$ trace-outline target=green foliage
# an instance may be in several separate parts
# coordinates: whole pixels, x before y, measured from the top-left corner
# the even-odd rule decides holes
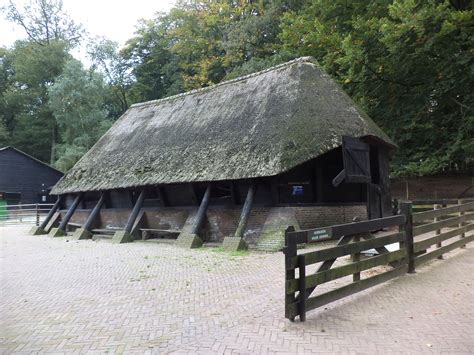
[[[44,161],[50,161],[55,140],[56,124],[51,112],[47,106],[48,97],[47,88],[53,84],[56,77],[61,73],[64,62],[70,57],[65,49],[66,45],[64,42],[52,42],[48,45],[40,45],[34,42],[26,41],[18,41],[11,50],[5,50],[1,53],[2,75],[0,102],[1,107],[0,118],[8,133],[3,145],[12,145]]]
[[[444,172],[473,171],[473,108],[474,66],[473,55],[474,21],[472,8],[461,12],[448,1],[422,1],[408,0],[386,1],[334,1],[329,4],[321,0],[309,2],[299,13],[287,13],[283,20],[281,38],[285,49],[301,55],[314,55],[331,74],[335,76],[356,101],[363,106],[370,116],[394,138],[400,147],[399,152],[395,158],[394,175],[423,175]]]
[[[108,85],[108,91],[109,95],[106,99],[106,105],[111,117],[116,118],[120,117],[129,107],[128,90],[132,82],[131,77],[130,68],[124,57],[120,55],[117,43],[103,38],[97,38],[90,43],[88,52],[93,64],[91,69],[100,71],[103,75]]]
[[[54,116],[58,125],[59,133],[62,142],[58,147],[59,159],[54,163],[60,170],[69,170],[77,161],[102,135],[111,126],[111,121],[107,118],[108,114],[104,107],[106,89],[101,75],[93,71],[86,71],[79,61],[72,59],[67,62],[61,75],[57,78],[55,83],[48,88],[49,98],[48,105]]]
[[[115,42],[97,38],[89,44],[89,54],[93,64],[91,71],[70,60],[69,50],[79,43],[83,31],[63,10],[61,0],[34,0],[22,10],[12,2],[3,9],[7,18],[23,27],[29,40],[18,42],[10,49],[0,48],[0,145],[11,144],[43,160],[53,160],[63,169],[69,168],[99,137],[101,132],[134,102],[157,99],[251,73],[299,56],[312,55],[336,79],[351,96],[401,147],[394,158],[393,175],[423,175],[439,173],[472,172],[474,168],[474,93],[474,13],[472,0],[333,0],[280,0],[272,1],[182,0],[168,13],[158,13],[153,19],[141,21],[134,36],[120,52]],[[96,71],[103,75],[105,82],[97,75]]]

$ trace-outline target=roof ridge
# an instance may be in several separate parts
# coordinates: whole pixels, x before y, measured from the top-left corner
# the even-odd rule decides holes
[[[208,86],[192,90],[163,98],[132,104],[129,108],[137,107],[146,106],[163,102],[190,95],[201,92],[207,91],[222,86],[245,80],[262,74],[301,62],[308,62],[314,64],[318,64],[314,57],[308,56],[304,56],[270,67],[266,69],[249,74],[225,81]]]

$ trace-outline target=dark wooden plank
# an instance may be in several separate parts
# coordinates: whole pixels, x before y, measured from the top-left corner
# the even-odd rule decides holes
[[[194,223],[192,227],[191,234],[198,234],[203,223],[205,218],[207,209],[209,204],[211,192],[211,184],[209,183],[206,188],[206,190],[202,200],[201,201]]]
[[[419,222],[429,220],[434,218],[459,212],[469,211],[470,210],[474,210],[474,203],[469,203],[465,204],[462,204],[455,206],[448,207],[434,210],[431,210],[424,212],[413,213],[413,222]]]
[[[134,224],[139,214],[145,198],[145,189],[142,189],[128,218],[127,222],[125,226],[124,231],[128,233],[131,233]]]
[[[106,193],[102,192],[99,199],[84,224],[83,228],[88,231],[90,230],[92,226],[99,216],[100,215],[100,211],[105,201],[105,194]]]
[[[404,249],[376,256],[363,260],[346,265],[323,271],[306,277],[306,287],[308,288],[325,283],[356,273],[381,265],[386,265],[391,262],[397,261],[406,257],[406,251]],[[288,280],[286,288],[287,292],[296,292],[299,288],[299,278],[294,280]]]
[[[74,200],[63,219],[62,219],[60,224],[58,228],[63,231],[66,231],[66,227],[74,213],[77,207],[82,199],[83,195],[83,193],[82,192],[77,194]]]
[[[285,246],[283,250],[285,257],[285,287],[286,287],[288,280],[295,280],[295,268],[290,268],[290,262],[297,254],[297,244],[291,241],[288,234],[294,230],[294,226],[289,226],[285,232]],[[296,298],[294,293],[290,293],[285,289],[285,317],[293,322],[297,313],[291,312],[288,307],[288,306],[296,302]]]
[[[402,275],[407,272],[407,264],[400,267],[371,277],[342,287],[332,291],[327,292],[323,294],[309,298],[306,302],[306,311],[314,309],[364,290]],[[291,314],[296,314],[298,305],[296,301],[295,303],[287,305],[288,312]]]
[[[383,246],[389,244],[399,242],[404,240],[405,236],[404,232],[396,233],[384,236],[349,244],[341,245],[304,254],[306,259],[306,264],[310,265],[318,262],[335,259],[342,256],[353,254],[366,250]]]
[[[253,204],[255,192],[255,186],[253,183],[249,188],[241,213],[239,221],[238,226],[234,234],[234,237],[238,238],[242,238],[244,234]]]
[[[472,223],[459,228],[446,232],[440,234],[430,238],[424,240],[418,241],[414,243],[414,251],[417,252],[423,251],[427,249],[432,245],[436,243],[441,242],[459,235],[461,236],[464,233],[474,230],[474,223]]]
[[[470,235],[470,236],[460,239],[450,244],[444,246],[429,253],[419,256],[415,259],[415,265],[417,266],[422,264],[428,261],[441,255],[449,252],[453,250],[461,247],[474,240],[474,235]]]
[[[413,236],[417,236],[423,234],[434,231],[438,229],[449,227],[460,223],[464,223],[466,221],[474,219],[474,213],[471,213],[460,216],[443,220],[438,222],[421,225],[422,226],[413,227]]]
[[[306,281],[306,268],[305,259],[304,255],[298,255],[299,279],[299,288],[298,286],[299,294],[298,310],[300,321],[304,322],[306,319],[306,303],[307,297],[306,288],[307,290]]]
[[[51,209],[48,213],[46,217],[40,226],[41,229],[45,231],[46,227],[53,216],[59,208],[61,204],[64,199],[64,195],[62,195],[58,197],[55,203]]]
[[[342,136],[342,143],[343,163],[346,176],[344,180],[348,183],[367,183],[371,182],[370,159],[370,146],[366,143],[361,141],[359,138],[347,136]]]
[[[332,185],[335,187],[339,186],[344,180],[346,176],[346,173],[344,169],[332,180]]]
[[[350,235],[371,232],[371,231],[391,227],[391,226],[402,225],[405,221],[405,217],[401,215],[394,216],[359,222],[355,223],[350,223],[338,225],[331,226],[331,234],[332,238],[338,238],[345,235]],[[321,230],[323,228],[318,228],[314,229],[307,230],[290,233],[290,235],[302,240],[307,239],[307,235],[315,231]]]

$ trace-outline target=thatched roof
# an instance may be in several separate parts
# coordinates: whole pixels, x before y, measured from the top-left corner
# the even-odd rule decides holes
[[[163,99],[133,105],[69,172],[57,184],[51,193],[58,194],[83,191],[125,188],[145,185],[252,178],[276,175],[314,158],[340,145],[342,135],[361,136],[373,136],[393,146],[389,138],[367,117],[323,70],[310,58],[301,58],[296,60],[250,75],[216,85]]]

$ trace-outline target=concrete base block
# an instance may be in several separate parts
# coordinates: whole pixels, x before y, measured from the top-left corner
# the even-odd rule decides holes
[[[223,241],[222,247],[227,251],[232,251],[247,250],[248,246],[246,242],[241,238],[235,237],[225,237]]]
[[[66,236],[66,232],[61,229],[57,228],[52,228],[49,233],[49,236],[52,237],[59,237]]]
[[[119,243],[117,244],[125,243],[129,243],[134,241],[134,237],[129,233],[125,231],[118,231],[113,235],[112,242],[115,243]]]
[[[201,238],[197,235],[195,234],[191,234],[181,233],[178,237],[176,241],[176,245],[186,248],[198,248],[202,246],[203,242]]]
[[[74,231],[74,233],[72,239],[77,240],[93,239],[92,238],[93,234],[89,231],[83,228],[79,228]]]
[[[33,226],[30,230],[30,235],[43,235],[48,234],[45,230],[38,226]]]

